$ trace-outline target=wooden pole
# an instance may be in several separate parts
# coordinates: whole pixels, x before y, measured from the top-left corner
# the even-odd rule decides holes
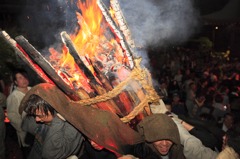
[[[73,87],[65,82],[58,74],[52,66],[41,54],[41,53],[36,50],[23,36],[17,36],[15,39],[23,49],[31,58],[34,61],[43,69],[59,88],[63,90],[72,100],[77,101],[81,99],[79,95],[74,91]]]
[[[1,31],[0,34],[0,38],[2,38],[15,52],[23,61],[24,62],[34,71],[39,75],[43,82],[50,83],[50,84],[54,84],[54,83],[45,73],[39,66],[30,59],[26,52],[22,49],[20,45],[18,45],[16,41],[9,36],[5,31]]]
[[[79,56],[77,51],[69,35],[65,32],[61,32],[61,36],[63,41],[66,45],[69,50],[69,52],[72,56],[73,57],[76,64],[78,65],[79,69],[83,71],[87,79],[88,78],[89,80],[89,85],[95,90],[98,95],[101,95],[107,93],[107,90],[100,85],[97,81],[92,73],[83,62]],[[112,107],[115,111],[115,113],[121,116],[123,116],[123,115],[119,108],[115,102],[115,101],[111,99],[105,102],[104,101],[104,105],[107,105],[112,112]]]

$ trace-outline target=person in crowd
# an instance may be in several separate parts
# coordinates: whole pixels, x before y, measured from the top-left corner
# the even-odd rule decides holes
[[[209,83],[207,79],[203,79],[199,80],[197,88],[197,90],[196,94],[206,94],[208,87],[208,83]]]
[[[217,125],[217,123],[215,119],[212,115],[211,113],[202,112],[199,116],[198,119],[206,123],[209,123],[211,125]]]
[[[6,155],[5,157],[5,139],[6,129],[4,121],[5,118],[4,109],[6,106],[6,99],[5,95],[1,92],[0,93],[0,157],[1,159],[5,159]]]
[[[176,80],[171,80],[173,81],[170,81],[168,88],[169,98],[171,98],[172,97],[174,93],[180,93],[180,88]]]
[[[187,116],[187,111],[185,106],[183,102],[182,102],[178,93],[174,93],[173,95],[171,104],[172,108],[172,112],[176,114],[176,115],[180,115]]]
[[[159,89],[158,87],[157,91],[159,95],[160,97],[161,95],[162,100],[166,102],[166,101],[170,101],[169,100],[168,88],[167,87],[168,85],[166,81],[167,80],[161,79],[159,83]]]
[[[233,126],[234,122],[234,115],[231,113],[227,113],[224,115],[223,122],[219,124],[219,126],[224,132],[228,132],[226,131],[231,128]]]
[[[145,117],[138,125],[138,132],[144,137],[145,141],[145,143],[135,145],[133,155],[140,158],[147,158],[158,159],[162,158],[175,159],[184,159],[183,150],[180,142],[180,138],[176,124],[173,121],[168,115],[164,114],[152,114],[152,115]]]
[[[198,94],[195,99],[195,101],[194,106],[192,110],[192,114],[194,118],[198,118],[201,113],[202,108],[204,107],[205,99],[206,101],[204,94]]]
[[[196,92],[196,84],[193,82],[192,81],[189,85],[188,89],[186,93],[186,100],[185,102],[188,113],[189,116],[192,117],[194,116],[193,112],[194,104],[195,106]]]
[[[28,139],[30,140],[31,138],[27,138],[27,134],[28,135],[25,131],[23,131],[21,127],[22,121],[22,116],[20,115],[18,110],[21,102],[26,93],[32,88],[30,87],[29,86],[29,82],[26,71],[21,69],[20,69],[13,71],[13,79],[15,86],[16,84],[16,88],[7,98],[7,114],[11,124],[14,128],[16,131],[18,139],[19,146],[20,146],[23,152],[23,155],[26,157],[28,154],[30,149],[30,145],[31,141],[25,141]]]
[[[26,104],[25,111],[28,115],[24,118],[22,127],[25,131],[35,134],[35,141],[32,149],[28,157],[30,159],[35,159],[40,158],[51,159],[55,158],[64,159],[74,155],[76,156],[80,155],[81,157],[80,151],[83,145],[84,138],[80,132],[63,118],[60,114],[58,114],[52,106],[37,95],[33,94],[28,99],[25,104]]]
[[[224,115],[228,112],[230,112],[230,110],[229,106],[224,104],[223,102],[224,100],[222,95],[218,93],[214,96],[214,101],[213,106],[214,110],[213,110],[212,114],[217,122],[222,123]]]
[[[173,76],[175,77],[173,79],[177,81],[179,87],[182,88],[182,80],[183,76],[182,71],[181,69],[178,69],[177,74]]]
[[[225,105],[229,105],[230,103],[229,98],[229,94],[230,90],[229,89],[227,86],[222,86],[220,90],[220,94],[223,96],[223,104]]]

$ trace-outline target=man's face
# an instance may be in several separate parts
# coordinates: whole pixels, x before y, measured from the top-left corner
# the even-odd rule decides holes
[[[28,87],[29,83],[28,79],[21,74],[22,73],[17,73],[16,76],[15,84],[19,87],[21,88],[25,88]]]
[[[43,109],[37,109],[35,114],[35,118],[36,122],[40,122],[45,124],[49,124],[53,119],[53,116],[50,112],[49,110],[47,115],[46,113],[45,115],[44,111],[41,110]]]
[[[169,140],[162,140],[154,142],[153,143],[154,147],[156,148],[161,155],[167,155],[170,149],[173,144],[173,142]]]

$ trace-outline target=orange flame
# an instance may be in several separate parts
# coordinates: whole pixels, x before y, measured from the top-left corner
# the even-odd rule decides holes
[[[82,14],[78,13],[76,13],[77,15],[78,23],[81,27],[79,31],[76,36],[72,36],[74,44],[81,55],[83,56],[87,54],[90,58],[90,59],[94,56],[96,51],[101,43],[100,40],[105,38],[103,33],[104,33],[101,22],[102,22],[103,16],[95,0],[90,1],[86,1],[85,3],[78,2],[78,6],[82,12]]]
[[[122,51],[122,49],[117,40],[115,39],[113,34],[108,32],[110,31],[106,29],[108,27],[107,23],[103,23],[103,17],[102,13],[97,4],[96,0],[90,0],[83,2],[80,0],[78,0],[77,7],[81,10],[81,14],[78,12],[76,12],[76,16],[78,20],[79,27],[75,34],[71,35],[70,36],[73,42],[76,49],[84,63],[91,71],[94,75],[94,70],[90,62],[94,62],[99,61],[105,65],[108,61],[109,55],[114,59],[113,64],[120,63],[126,63],[125,57]],[[79,86],[84,86],[84,89],[88,92],[93,91],[88,87],[87,80],[83,72],[76,66],[73,58],[68,51],[69,50],[65,47],[62,48],[62,53],[60,53],[54,49],[50,47],[49,52],[51,53],[50,60],[51,63],[57,71],[60,70],[64,70],[70,75],[69,78],[70,81],[76,83],[76,80]]]

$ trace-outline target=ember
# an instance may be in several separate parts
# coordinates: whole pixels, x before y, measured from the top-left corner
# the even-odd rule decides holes
[[[132,119],[140,117],[140,119],[145,115],[150,114],[148,103],[158,102],[159,97],[153,89],[150,75],[146,69],[141,68],[140,63],[140,59],[134,59],[132,55],[135,46],[126,22],[121,12],[120,6],[116,0],[110,0],[110,8],[107,8],[101,0],[91,0],[93,1],[78,2],[77,6],[81,11],[81,15],[78,11],[76,14],[79,26],[73,34],[62,31],[60,35],[62,39],[62,48],[48,48],[51,55],[47,58],[43,57],[41,53],[36,50],[23,36],[16,37],[15,41],[9,37],[7,33],[1,32],[0,36],[6,40],[14,49],[19,56],[34,70],[42,77],[44,82],[50,83],[54,83],[68,95],[73,100],[84,106],[92,105],[91,106],[110,111],[121,117],[123,122],[130,122]]]

